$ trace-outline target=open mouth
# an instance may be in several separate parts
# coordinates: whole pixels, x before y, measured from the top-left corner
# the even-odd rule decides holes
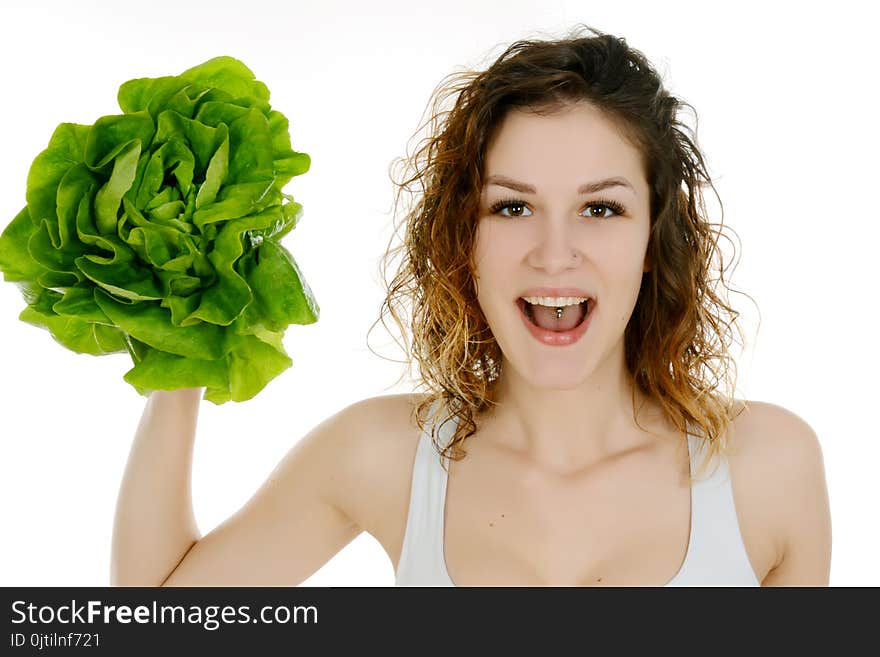
[[[569,331],[581,325],[592,311],[595,304],[594,299],[587,299],[579,303],[555,307],[533,304],[520,297],[516,302],[517,306],[530,323],[537,327],[547,330],[558,332]]]

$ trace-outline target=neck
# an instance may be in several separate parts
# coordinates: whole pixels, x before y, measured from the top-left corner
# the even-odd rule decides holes
[[[626,449],[645,445],[652,437],[635,422],[632,394],[635,384],[625,365],[622,347],[597,367],[591,375],[574,387],[562,388],[541,387],[524,377],[506,362],[502,364],[502,374],[497,383],[495,398],[497,403],[491,414],[506,445],[547,470],[567,472],[588,467]],[[645,418],[657,420],[659,411],[655,404],[645,403],[643,412],[639,413],[640,425],[648,428],[658,425],[646,423]],[[636,388],[635,410],[639,411],[646,397]]]

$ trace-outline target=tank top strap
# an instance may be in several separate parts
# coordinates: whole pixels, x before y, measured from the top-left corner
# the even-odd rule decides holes
[[[699,585],[712,582],[725,581],[731,586],[755,586],[757,582],[741,536],[735,504],[728,460],[723,454],[715,454],[701,478],[691,485],[691,521],[690,538],[686,560],[681,570],[680,584]],[[688,426],[688,441],[691,469],[693,474],[706,458],[707,444],[704,439],[694,434]]]
[[[445,564],[442,551],[443,541],[443,516],[445,505],[447,474],[442,466],[440,457],[432,442],[431,431],[433,426],[438,426],[438,438],[445,447],[455,429],[452,420],[441,426],[441,421],[434,417],[436,402],[431,407],[429,416],[419,439],[414,462],[409,508],[403,545],[397,569],[396,578],[399,585],[405,585],[409,582],[417,582],[421,585],[447,585],[445,577]]]

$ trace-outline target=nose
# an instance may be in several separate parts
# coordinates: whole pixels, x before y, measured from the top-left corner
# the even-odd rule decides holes
[[[581,261],[581,255],[574,236],[574,227],[562,219],[547,218],[543,221],[537,222],[535,247],[529,252],[529,264],[535,268],[544,270],[549,274],[554,274],[578,266]]]

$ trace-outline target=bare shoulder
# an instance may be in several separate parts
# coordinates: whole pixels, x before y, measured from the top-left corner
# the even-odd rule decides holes
[[[763,585],[828,585],[831,553],[831,523],[823,454],[819,438],[811,426],[797,414],[781,406],[767,402],[741,401],[730,434],[730,461],[733,477],[740,485],[740,493],[765,526],[772,528],[775,551],[774,565],[763,581]]]
[[[748,458],[752,467],[762,467],[776,475],[769,479],[782,483],[795,483],[806,475],[815,474],[817,467],[823,468],[823,455],[819,438],[811,426],[802,418],[793,412],[781,406],[767,402],[748,401],[741,402],[731,430],[731,456]]]
[[[336,485],[336,505],[361,528],[375,537],[391,555],[395,550],[395,537],[405,522],[413,464],[421,430],[415,420],[416,406],[426,395],[412,393],[372,397],[354,403],[341,412],[348,430],[343,432],[345,443],[340,451],[345,454],[344,475]]]
[[[345,417],[344,423],[349,427],[349,431],[345,432],[348,452],[353,455],[366,475],[384,477],[390,474],[395,468],[393,461],[413,456],[416,443],[420,431],[415,420],[415,412],[418,404],[425,395],[410,393],[379,396],[364,399],[350,405],[341,412]],[[406,454],[407,450],[412,450],[413,454]]]

